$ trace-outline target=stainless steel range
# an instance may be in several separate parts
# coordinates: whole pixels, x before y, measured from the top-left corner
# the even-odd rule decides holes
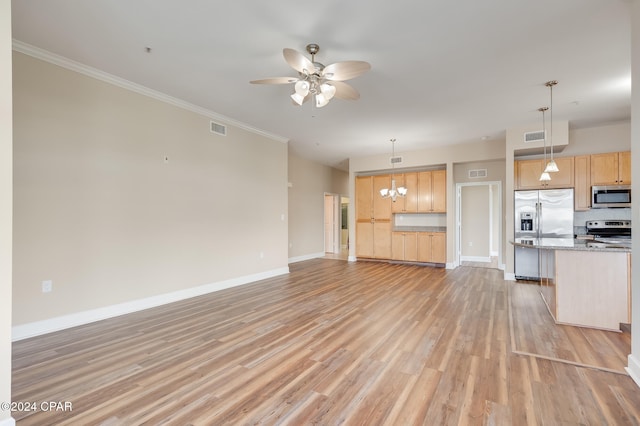
[[[631,221],[627,220],[594,220],[592,221],[587,221],[586,224],[587,234],[593,236],[593,242],[587,243],[588,246],[597,247],[612,247],[631,248]]]

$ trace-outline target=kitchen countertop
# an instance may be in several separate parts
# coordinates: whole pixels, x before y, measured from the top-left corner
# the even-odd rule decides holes
[[[567,238],[517,238],[509,242],[515,246],[521,247],[545,249],[562,250],[589,251],[598,251],[615,252],[630,253],[632,248],[616,246],[615,244],[609,244],[599,243],[592,240],[586,240]]]
[[[446,232],[446,227],[440,226],[394,226],[391,232]]]

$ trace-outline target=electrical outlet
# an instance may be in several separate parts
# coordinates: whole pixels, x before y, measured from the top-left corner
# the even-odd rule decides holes
[[[260,252],[260,259],[263,259],[264,257],[264,252]]]
[[[52,284],[53,286],[52,280],[44,280],[46,281],[42,281],[42,292],[44,293],[48,293],[52,291]]]
[[[473,246],[473,242],[469,242],[468,244],[470,248],[471,247]]]

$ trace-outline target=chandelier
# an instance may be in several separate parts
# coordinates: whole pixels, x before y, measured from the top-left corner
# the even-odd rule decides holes
[[[395,149],[394,149],[396,138],[390,139],[392,146],[392,154],[391,161],[392,165],[391,182],[391,188],[384,188],[380,190],[380,193],[383,198],[391,198],[392,201],[395,202],[398,196],[404,197],[407,193],[407,188],[402,186],[400,187],[396,187],[396,183],[394,178],[393,171],[395,164],[394,160],[395,154]]]

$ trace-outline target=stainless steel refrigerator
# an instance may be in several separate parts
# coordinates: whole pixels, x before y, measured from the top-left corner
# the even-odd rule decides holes
[[[574,201],[573,189],[548,189],[548,190],[514,191],[515,229],[514,236],[516,240],[524,241],[531,240],[532,244],[536,240],[542,238],[573,238],[574,231],[573,227]],[[523,279],[540,280],[540,272],[539,249],[515,246],[515,279]]]

